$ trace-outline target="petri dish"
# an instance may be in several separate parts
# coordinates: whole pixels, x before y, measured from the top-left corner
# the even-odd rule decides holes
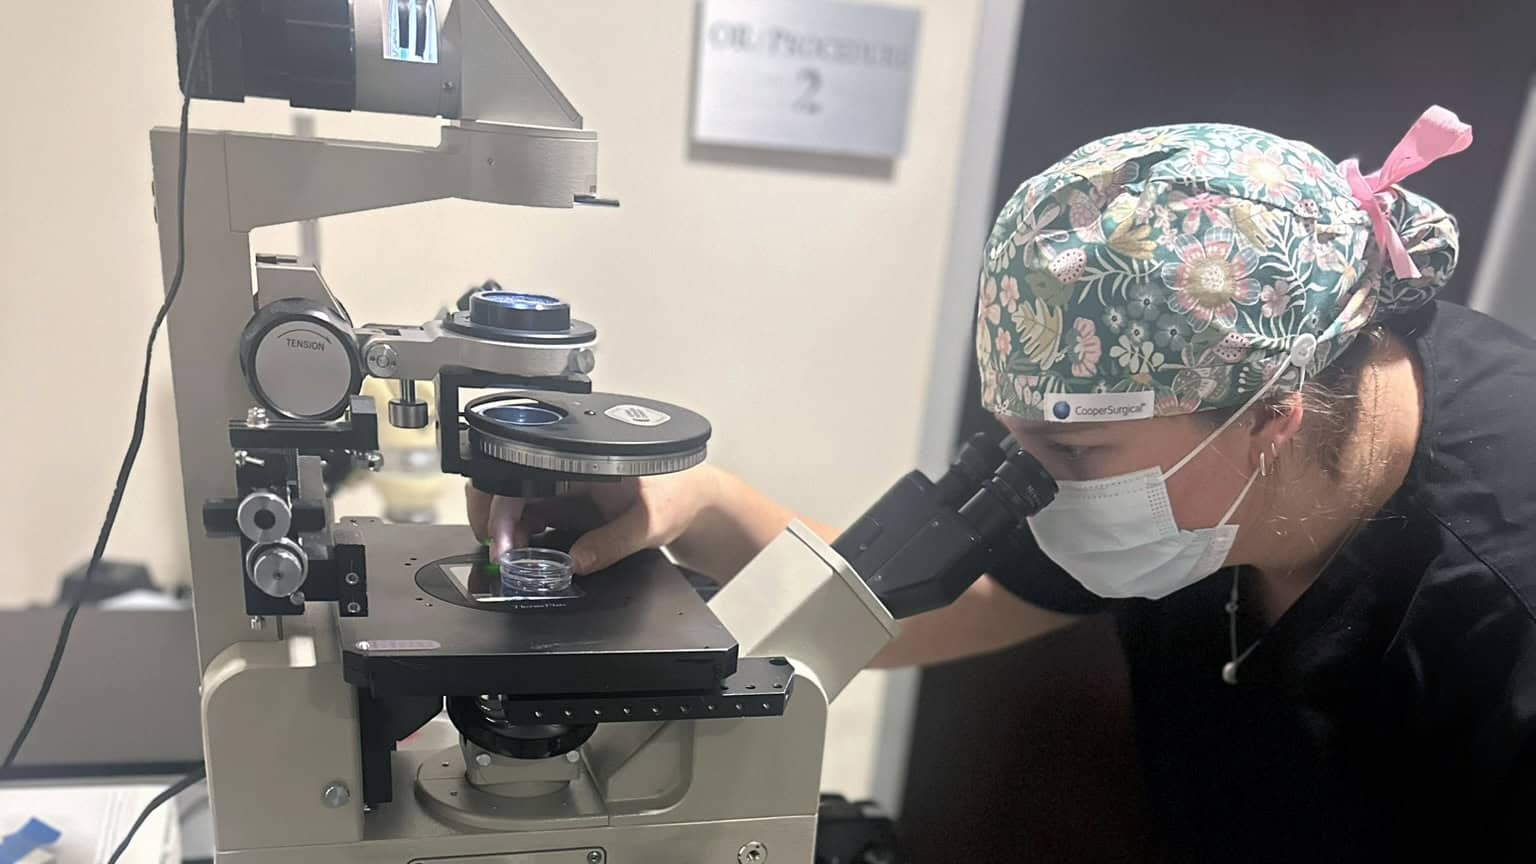
[[[574,564],[570,556],[559,550],[535,547],[512,549],[498,559],[503,595],[532,596],[563,593],[570,590],[573,578]]]

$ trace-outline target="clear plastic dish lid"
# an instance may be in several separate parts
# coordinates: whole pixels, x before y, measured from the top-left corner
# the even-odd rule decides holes
[[[500,596],[504,599],[543,599],[579,596],[580,592],[573,584],[574,564],[572,558],[564,552],[554,549],[535,547],[511,549],[497,559],[500,572]]]

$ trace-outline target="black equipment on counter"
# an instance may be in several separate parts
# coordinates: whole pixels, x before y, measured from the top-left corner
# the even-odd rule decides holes
[[[822,794],[819,807],[814,864],[908,864],[909,860],[900,847],[894,822],[875,803],[867,801],[851,802],[841,795]]]

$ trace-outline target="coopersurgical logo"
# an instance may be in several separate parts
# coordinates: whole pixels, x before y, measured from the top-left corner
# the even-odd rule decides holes
[[[1153,416],[1154,394],[1150,391],[1134,391],[1120,393],[1064,394],[1049,407],[1048,419],[1058,422],[1087,422],[1135,419]]]
[[[1080,407],[1076,409],[1076,414],[1080,417],[1107,417],[1118,419],[1140,415],[1145,412],[1146,406],[1139,404],[1135,405],[1102,406],[1092,407]],[[1058,411],[1057,416],[1065,420],[1065,415]],[[1058,403],[1058,409],[1066,403]]]

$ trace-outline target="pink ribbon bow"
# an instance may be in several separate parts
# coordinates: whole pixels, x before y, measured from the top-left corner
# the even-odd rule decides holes
[[[1387,252],[1398,278],[1418,278],[1421,274],[1411,257],[1402,239],[1391,224],[1386,208],[1378,195],[1439,159],[1465,150],[1473,142],[1472,129],[1452,112],[1440,106],[1432,106],[1417,120],[1390,154],[1378,171],[1362,176],[1356,159],[1347,160],[1341,166],[1354,198],[1370,218],[1378,244]]]

